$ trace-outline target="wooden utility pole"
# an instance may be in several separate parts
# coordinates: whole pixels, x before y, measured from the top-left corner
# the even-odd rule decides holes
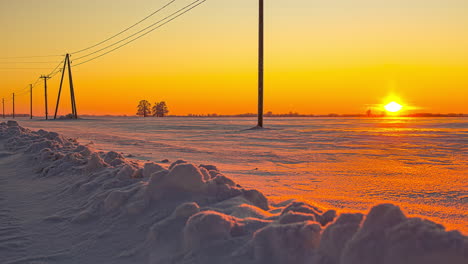
[[[59,87],[58,97],[57,99],[55,111],[54,115],[54,119],[58,118],[57,117],[58,110],[60,99],[61,93],[63,82],[65,71],[67,63],[68,58],[68,54],[67,54],[64,60],[64,64],[62,70],[61,69],[62,74],[61,75],[61,79]]]
[[[70,56],[71,55],[67,54],[68,62],[68,68],[69,80],[71,99],[72,109],[72,113],[75,119],[79,118],[78,117],[76,106],[76,104],[74,90],[72,75],[70,63]]]
[[[32,86],[34,85],[30,84],[30,119],[34,118],[33,117],[32,102]]]
[[[48,100],[47,93],[47,80],[51,78],[48,76],[42,75],[40,78],[44,79],[44,90],[45,94],[44,92],[45,98],[45,119],[48,120],[48,103],[47,98]]]
[[[2,108],[3,110],[2,115],[4,119],[5,117],[5,100],[6,99],[2,98]]]
[[[12,111],[13,109],[12,116],[13,120],[15,117],[15,93],[13,93],[12,96]]]
[[[61,79],[59,89],[58,97],[56,105],[56,107],[54,115],[54,119],[58,118],[57,117],[58,110],[63,82],[66,69],[68,67],[69,84],[70,88],[71,104],[72,110],[72,114],[73,118],[77,119],[78,117],[76,106],[75,94],[74,93],[74,88],[71,69],[70,56],[69,54],[66,54],[63,67],[61,71],[62,71]]]
[[[264,0],[259,0],[259,42],[258,53],[259,51],[258,57],[259,61],[258,62],[258,123],[257,127],[263,127],[263,104],[264,98],[263,100],[264,86]]]

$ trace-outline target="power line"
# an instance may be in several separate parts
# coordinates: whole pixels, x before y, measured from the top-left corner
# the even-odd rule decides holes
[[[31,87],[28,85],[27,86],[21,89],[13,91],[14,92],[18,95],[16,96],[21,96],[28,93],[29,91],[27,90]],[[57,72],[57,70],[64,61],[63,59],[47,76],[48,76],[51,78],[61,71],[60,68]],[[41,79],[42,78],[37,78],[35,82],[33,83],[31,88],[32,88],[36,87]],[[38,69],[51,69],[49,68],[35,68]],[[11,100],[9,99],[8,99],[4,102],[8,102]]]
[[[43,58],[56,57],[60,57],[64,55],[43,55],[41,56],[28,56],[12,57],[0,57],[0,60],[11,59],[22,59],[39,58]]]
[[[152,32],[157,29],[158,29],[172,21],[188,12],[202,4],[208,0],[197,0],[169,16],[169,17],[173,15],[176,14],[182,10],[187,9],[181,13],[165,22],[154,28],[131,40],[123,44],[118,46],[115,48],[97,56],[83,62],[77,64],[72,67],[75,67],[81,65],[101,57],[110,53],[137,40],[146,35]],[[131,37],[131,36],[118,42],[111,45],[112,46],[118,43]],[[159,23],[167,19],[168,17],[166,17],[166,18],[156,23],[155,24]],[[187,8],[197,2],[199,2],[199,3],[189,8]],[[87,56],[93,54],[98,52],[96,52],[86,55]],[[83,56],[79,58],[83,58],[86,56]],[[147,29],[146,27],[145,30]],[[136,34],[132,35],[133,36]]]
[[[33,67],[35,68],[29,67],[1,67],[0,70],[47,70],[51,68],[39,67],[41,68]],[[59,67],[62,62],[63,64],[63,59],[51,72],[51,74]],[[53,62],[56,63],[56,62],[57,61]],[[1,61],[0,63],[1,65]]]
[[[124,33],[138,25],[145,21],[149,18],[153,16],[172,4],[177,0],[173,0],[168,3],[141,20],[127,28],[108,38],[102,41],[84,49],[79,50],[71,53],[71,54],[75,54],[80,53],[87,50],[91,49],[104,43]]]
[[[61,69],[57,71],[48,75],[50,78],[56,77],[54,76],[56,75],[62,71]]]
[[[33,84],[33,88],[39,83],[40,79],[41,78],[37,78],[35,82]]]
[[[24,91],[20,93],[15,93],[15,97],[16,95],[17,97],[25,95],[29,93],[29,90],[25,91]]]
[[[57,63],[57,61],[43,61],[41,62],[37,61],[33,62],[29,61],[25,62],[18,62],[8,61],[6,62],[0,61],[0,64],[46,64]]]
[[[18,93],[19,93],[26,90],[28,87],[29,89],[29,85],[27,85],[27,86],[15,92]]]
[[[54,73],[62,64],[65,60],[64,58],[61,62],[59,62],[57,66],[53,69],[49,75],[55,74],[54,75],[57,73]],[[59,70],[58,72],[60,72]]]
[[[0,68],[0,70],[40,70],[51,69],[49,68],[43,68],[45,67],[39,68],[24,68],[18,67],[20,68],[16,67],[17,68],[13,67],[6,67],[4,68]]]
[[[186,9],[198,2],[202,1],[200,0],[196,0],[173,13],[143,29],[131,35],[105,47],[98,50],[74,59],[74,61],[79,60],[81,59],[100,52],[107,49],[132,37],[139,34],[160,23],[179,13],[185,9]],[[187,12],[183,12],[181,15],[185,13]],[[172,19],[167,22],[174,20]],[[192,8],[188,10],[186,11],[188,11],[192,9]],[[177,18],[178,16],[174,17]],[[165,22],[163,25],[166,24]]]

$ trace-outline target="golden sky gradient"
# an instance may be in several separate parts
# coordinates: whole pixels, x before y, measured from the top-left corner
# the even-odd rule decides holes
[[[410,111],[441,113],[468,113],[468,1],[464,0],[314,0],[266,0],[265,51],[265,110],[280,113],[293,111],[308,114],[349,113],[363,113],[369,108],[385,103],[389,96],[397,97]],[[172,114],[205,114],[210,113],[231,114],[256,112],[257,88],[257,0],[208,0],[204,4],[160,29],[113,53],[73,69],[78,114],[135,114],[138,101],[143,98],[152,102],[165,100]],[[170,0],[79,0],[0,0],[1,41],[0,50],[0,96],[10,98],[13,91],[18,91],[55,67],[62,58],[4,59],[8,57],[37,55],[64,54],[90,46],[128,27],[168,2]],[[34,111],[36,115],[44,115],[43,85],[38,85],[34,90]],[[53,112],[60,79],[58,75],[49,82],[49,113]],[[178,0],[173,6],[142,24],[141,29],[192,1]],[[17,112],[29,113],[28,94],[17,98]],[[60,114],[71,113],[68,92],[64,92]],[[18,62],[53,61],[47,64],[10,63]],[[16,68],[47,68],[43,69],[20,69]],[[7,113],[11,106],[7,102]]]

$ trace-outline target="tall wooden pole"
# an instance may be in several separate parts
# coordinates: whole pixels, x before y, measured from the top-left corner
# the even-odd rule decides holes
[[[63,86],[63,82],[66,69],[67,67],[68,69],[68,74],[70,89],[72,113],[73,118],[77,119],[78,117],[76,105],[76,100],[75,96],[74,89],[72,74],[71,67],[70,54],[66,54],[64,61],[64,64],[62,69],[62,73],[59,90],[58,97],[57,101],[54,115],[54,119],[56,119],[60,100],[61,92]]]
[[[3,110],[2,115],[4,119],[5,117],[5,100],[6,99],[2,98],[2,108]]]
[[[48,101],[47,94],[47,77],[45,76],[40,77],[44,79],[44,88],[45,104],[45,119],[48,120],[48,103],[47,99]]]
[[[73,82],[71,68],[70,60],[70,56],[68,53],[67,55],[68,61],[67,59],[68,67],[69,80],[70,88],[71,99],[72,109],[73,115],[76,120],[78,117],[76,106],[76,102],[75,98]]]
[[[258,53],[259,51],[258,57],[259,61],[258,62],[258,123],[257,127],[263,127],[263,104],[264,98],[263,100],[264,80],[264,0],[259,0],[259,44]]]
[[[58,97],[56,105],[56,107],[54,115],[54,119],[58,118],[57,117],[58,108],[60,100],[61,93],[63,82],[65,71],[65,70],[67,63],[68,58],[68,54],[67,54],[64,61],[64,66],[63,64],[61,79],[59,89]]]
[[[34,85],[30,84],[30,119],[34,118],[33,117],[32,102],[32,96],[33,98],[32,93],[32,86]]]
[[[15,117],[15,93],[12,94],[12,100],[13,98],[12,103],[12,111],[13,109],[12,116],[13,120]]]
[[[47,87],[47,79],[51,78],[48,76],[43,75],[39,78],[43,78],[44,80],[44,87],[45,103],[45,119],[48,120],[48,104]]]

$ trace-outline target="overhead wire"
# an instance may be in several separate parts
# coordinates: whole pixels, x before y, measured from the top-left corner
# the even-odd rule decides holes
[[[41,56],[27,56],[11,57],[0,57],[0,60],[9,59],[22,59],[39,58],[43,58],[56,57],[60,57],[64,55],[43,55]]]
[[[79,63],[72,66],[74,67],[87,63],[103,56],[108,54],[129,44],[154,31],[154,30],[158,29],[172,21],[188,12],[202,4],[208,0],[197,0],[188,5],[181,9],[171,15],[172,17],[175,13],[176,14],[185,9],[187,9],[186,10],[168,20],[169,16],[162,20],[156,23],[155,24],[159,23],[167,19],[167,21],[148,31],[135,38],[128,41],[123,44],[118,46],[115,48],[97,56],[85,61]],[[133,35],[111,45],[112,46],[125,40],[136,34],[133,34]],[[83,58],[86,56],[83,56],[78,59]],[[96,53],[98,52],[95,52],[92,54]],[[87,55],[87,56],[91,55],[91,54]],[[145,30],[147,29],[146,27]]]
[[[55,77],[58,73],[62,72],[61,68],[60,70],[57,71],[48,75],[51,79],[52,78]]]
[[[8,62],[0,61],[0,64],[46,64],[57,63],[57,61],[37,61],[31,62],[33,61],[20,62],[6,61]]]
[[[172,0],[162,7],[158,9],[149,15],[127,28],[108,38],[104,40],[89,47],[73,52],[70,54],[75,54],[80,53],[87,50],[91,49],[100,45],[124,33],[138,25],[145,21],[151,17],[165,9],[167,7],[173,4],[176,0]]]
[[[16,93],[19,93],[28,89],[29,87],[29,85],[28,85],[23,88],[17,91]]]
[[[202,0],[197,0],[187,5],[173,13],[154,23],[124,38],[105,47],[95,51],[79,57],[73,60],[79,60],[90,56],[94,54],[98,53],[118,44],[139,34],[157,25],[166,20],[188,8],[196,3],[201,1]],[[182,12],[179,16],[185,13],[187,12]],[[186,10],[188,11],[192,9],[194,9],[193,8]],[[167,22],[174,20],[172,19]],[[177,15],[174,19],[178,17]],[[165,22],[163,25],[166,24]]]
[[[40,68],[30,68],[14,67],[3,67],[5,68],[0,68],[0,70],[42,70],[51,69],[49,68],[42,67]]]
[[[40,79],[39,76],[33,84],[33,88],[39,83]]]
[[[21,70],[30,70],[45,69],[49,69],[51,68],[41,67],[0,67],[0,70],[16,70],[14,69]],[[39,62],[17,62],[19,63],[13,62],[1,62],[0,60],[0,64],[11,64],[9,63],[16,64],[26,63],[43,64],[48,64],[57,63],[57,61]],[[55,71],[55,69],[65,60],[62,60],[59,64],[53,71]]]
[[[29,86],[29,84],[26,86],[18,90],[14,90],[11,94],[15,93],[15,96],[21,96],[25,94],[29,93],[30,84]],[[51,77],[51,78],[61,71],[61,69],[59,69],[60,65],[64,62],[65,59],[63,59],[47,76]],[[35,82],[33,83],[32,84],[31,88],[35,88],[38,85],[41,78],[37,78]],[[6,98],[5,102],[8,102],[12,100],[11,98],[7,99]],[[41,68],[44,69],[51,69],[49,68]]]
[[[16,93],[15,92],[15,97],[20,97],[29,93],[29,91],[22,91],[24,92]]]
[[[50,72],[48,76],[50,77],[50,75],[54,75],[54,77],[56,73],[54,72],[58,69],[59,69],[60,66],[64,63],[65,59],[62,60],[62,61],[58,63],[58,65]],[[61,70],[57,71],[60,72],[60,71]]]

